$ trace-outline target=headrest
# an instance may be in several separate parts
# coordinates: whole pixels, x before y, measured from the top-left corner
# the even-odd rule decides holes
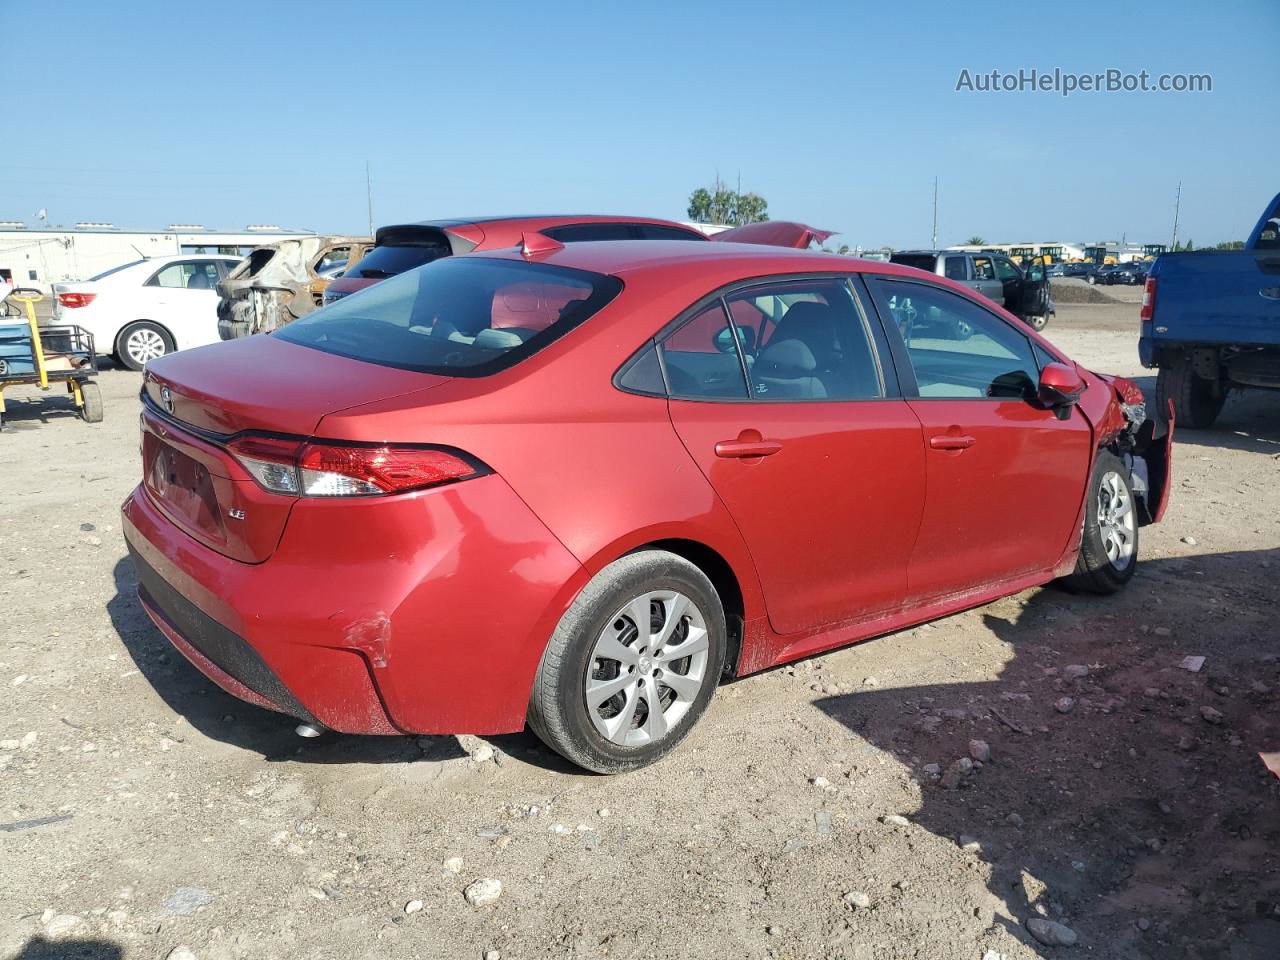
[[[817,368],[817,361],[811,349],[800,340],[790,339],[771,344],[760,353],[755,366],[756,372],[761,375],[787,379],[794,379],[813,375]]]

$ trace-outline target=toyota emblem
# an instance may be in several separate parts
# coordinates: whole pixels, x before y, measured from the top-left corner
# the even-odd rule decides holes
[[[174,410],[173,398],[169,387],[162,387],[160,392],[161,402],[166,411],[172,414]]]

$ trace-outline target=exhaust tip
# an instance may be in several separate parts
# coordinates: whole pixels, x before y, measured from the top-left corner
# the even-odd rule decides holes
[[[300,723],[295,728],[295,733],[302,738],[318,738],[325,732],[325,728],[320,726],[308,723]]]

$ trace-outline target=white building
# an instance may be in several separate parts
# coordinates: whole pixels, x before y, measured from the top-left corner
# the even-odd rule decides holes
[[[109,223],[82,222],[69,229],[27,224],[20,221],[0,221],[0,277],[17,286],[36,287],[49,296],[52,282],[67,280],[84,280],[117,266],[145,258],[191,253],[226,253],[243,255],[252,248],[286,239],[313,235],[312,231],[285,230],[275,225],[250,225],[239,231],[222,231],[195,224],[170,224],[167,229],[154,231],[121,229]]]

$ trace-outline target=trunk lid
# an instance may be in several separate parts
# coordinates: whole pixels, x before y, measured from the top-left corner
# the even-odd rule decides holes
[[[149,495],[170,521],[202,544],[238,561],[256,563],[268,559],[278,543],[296,498],[263,490],[225,446],[233,435],[249,431],[310,437],[323,417],[346,408],[434,388],[451,378],[398,370],[335,356],[264,335],[171,354],[147,365],[142,426],[143,483]]]

